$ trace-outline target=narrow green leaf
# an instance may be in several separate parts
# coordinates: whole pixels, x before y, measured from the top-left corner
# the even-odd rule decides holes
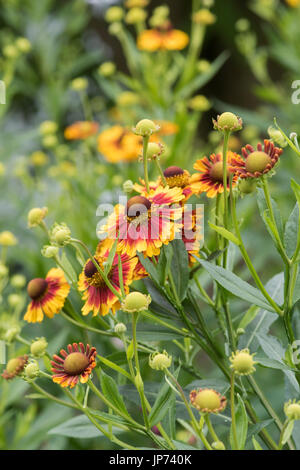
[[[259,443],[257,441],[253,435],[252,438],[252,442],[255,450],[263,450]]]
[[[257,305],[252,305],[247,311],[240,322],[238,326],[238,328],[240,328],[244,329],[254,320],[257,315],[259,311],[259,307],[255,306]]]
[[[294,427],[294,420],[290,420],[284,430],[282,437],[282,441],[281,441],[283,445],[289,440],[292,434]]]
[[[238,402],[235,412],[236,424],[237,437],[238,445],[238,450],[243,450],[245,446],[247,436],[248,426],[248,419],[247,414],[244,403],[242,399],[239,394],[237,394]],[[230,435],[230,441],[232,449],[234,449],[234,442],[233,437],[232,426],[231,424]]]
[[[129,373],[122,368],[116,364],[105,358],[101,356],[97,356],[98,359],[104,364],[108,367],[116,371],[124,376],[130,380],[131,380],[131,377]]]
[[[213,224],[210,222],[208,222],[209,226],[223,237],[230,241],[236,245],[239,246],[240,244],[240,242],[238,238],[233,234],[229,231],[223,227],[217,226]]]
[[[210,263],[201,259],[197,258],[200,263],[209,273],[213,278],[218,283],[227,290],[236,296],[250,303],[258,306],[264,309],[269,311],[274,312],[273,306],[269,305],[260,291],[241,279],[230,271],[226,270],[223,268]]]
[[[173,255],[171,263],[171,270],[175,284],[177,293],[180,300],[184,300],[186,296],[189,279],[189,271],[188,254],[186,250],[185,246],[182,240],[173,240],[171,243],[173,250]]]
[[[102,370],[100,374],[100,381],[103,394],[105,395],[108,400],[112,403],[121,411],[125,414],[129,416],[129,414],[124,403],[123,399],[118,390],[118,388],[114,380]]]
[[[298,203],[296,203],[287,221],[285,226],[284,237],[284,244],[288,257],[292,258],[296,248],[298,230],[300,230],[299,218],[300,216],[299,211],[299,207]]]

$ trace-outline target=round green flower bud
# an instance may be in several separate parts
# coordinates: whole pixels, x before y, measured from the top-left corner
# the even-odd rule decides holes
[[[142,23],[146,20],[147,14],[147,13],[144,9],[140,8],[133,8],[129,10],[125,18],[125,22],[128,24],[137,24]]]
[[[170,367],[172,362],[172,356],[169,356],[167,352],[163,350],[163,353],[156,352],[150,355],[149,358],[149,365],[152,369],[157,370],[163,370]]]
[[[110,25],[108,29],[110,34],[113,35],[117,36],[121,33],[122,29],[122,23],[118,22],[117,22],[110,24]]]
[[[123,323],[117,323],[114,328],[114,331],[118,334],[122,334],[126,332],[127,330],[127,328],[125,324]]]
[[[10,306],[10,307],[15,308],[20,305],[20,304],[22,301],[22,296],[21,296],[18,294],[10,294],[7,299]]]
[[[284,148],[285,147],[288,145],[285,139],[279,130],[274,128],[271,126],[269,126],[268,131],[268,133],[271,139],[277,144]]]
[[[213,449],[218,450],[226,450],[225,446],[222,441],[216,441],[212,443],[212,445]]]
[[[256,181],[252,179],[244,178],[239,180],[239,189],[242,194],[248,194],[253,193],[256,189]]]
[[[128,194],[132,192],[133,191],[133,187],[134,185],[132,181],[130,180],[126,180],[123,184],[123,191]]]
[[[197,66],[197,70],[201,73],[207,72],[210,68],[211,66],[210,62],[204,59],[198,61]]]
[[[17,39],[15,44],[20,51],[24,53],[28,53],[31,49],[31,45],[30,41],[26,38],[21,37]]]
[[[99,66],[98,71],[99,74],[105,77],[108,77],[113,76],[116,70],[116,65],[112,62],[108,62],[105,62]]]
[[[43,337],[38,339],[31,344],[30,349],[31,353],[33,356],[38,358],[43,356],[47,350],[48,344],[45,338]]]
[[[58,143],[58,140],[56,136],[54,135],[47,135],[42,139],[42,143],[45,148],[51,148],[55,147]]]
[[[201,412],[206,413],[217,413],[223,410],[226,406],[226,398],[222,397],[220,393],[213,389],[205,388],[206,389],[192,390],[190,393],[190,400],[193,406]]]
[[[216,121],[213,120],[214,126],[214,128],[219,130],[222,131],[233,131],[240,130],[242,127],[242,120],[234,114],[230,112],[225,112],[218,116]]]
[[[18,57],[19,56],[19,52],[18,48],[11,44],[7,44],[9,45],[4,46],[2,51],[4,56],[10,59],[14,59]]]
[[[66,224],[62,223],[63,224],[54,224],[54,225],[51,230],[50,237],[51,241],[58,246],[62,247],[69,243],[69,242],[71,238],[71,232],[69,228]]]
[[[124,16],[124,11],[121,7],[115,6],[111,7],[106,11],[105,17],[105,20],[109,23],[118,22],[122,20]]]
[[[39,366],[37,362],[33,362],[31,363],[30,363],[26,366],[24,371],[25,375],[25,377],[32,380],[36,378],[39,374]]]
[[[10,282],[12,286],[18,289],[20,289],[24,287],[26,283],[26,279],[24,275],[20,274],[15,274],[17,275],[12,276]]]
[[[284,407],[284,411],[288,419],[293,420],[300,420],[300,402],[292,401],[291,400],[285,404]]]
[[[122,310],[129,313],[135,313],[147,310],[151,302],[151,298],[150,295],[145,295],[139,292],[131,292],[126,296],[124,301],[122,304]]]
[[[236,330],[236,334],[239,336],[243,335],[244,333],[245,335],[245,329],[241,328],[239,328]]]
[[[19,335],[20,331],[21,331],[20,327],[15,326],[8,329],[5,333],[3,339],[8,343],[9,343],[13,342],[17,335]]]
[[[161,155],[163,153],[164,149],[163,145],[159,143],[155,142],[149,142],[147,149],[147,157],[148,159],[152,159],[157,157]]]
[[[4,231],[0,233],[0,245],[5,246],[12,246],[16,245],[18,241],[13,233],[9,231]]]
[[[8,270],[8,269],[4,264],[0,263],[0,279],[2,279],[7,276],[9,271]]]
[[[152,120],[148,119],[144,119],[140,121],[139,121],[136,126],[134,130],[134,132],[138,135],[145,136],[143,137],[149,136],[153,133],[159,130],[159,126],[155,124]]]
[[[242,350],[237,350],[234,354],[233,352],[230,358],[231,365],[230,366],[237,375],[247,375],[251,374],[256,371],[254,366],[256,363],[253,358],[254,355],[250,353],[249,349],[244,349]]]
[[[117,98],[117,104],[120,106],[124,107],[131,106],[138,103],[139,102],[139,98],[138,94],[129,91],[125,91],[121,93],[120,93]]]
[[[71,88],[76,91],[80,91],[85,90],[88,86],[88,81],[87,79],[82,77],[75,78],[77,79],[72,80],[71,84]]]
[[[42,122],[39,128],[39,130],[40,134],[45,135],[49,135],[54,134],[57,132],[58,126],[56,122],[47,120],[47,121]]]
[[[211,108],[211,104],[209,100],[203,95],[197,95],[195,96],[189,100],[188,104],[191,109],[197,111],[203,112],[208,110]]]
[[[41,252],[44,257],[49,258],[54,258],[58,255],[59,249],[57,246],[46,245],[42,248]]]
[[[29,211],[27,219],[28,221],[28,226],[30,227],[34,227],[40,225],[42,221],[46,216],[48,212],[48,208],[46,207],[42,208],[34,208]]]
[[[255,173],[257,172],[261,173],[266,169],[267,165],[271,163],[271,159],[270,156],[263,151],[254,151],[247,156],[245,166],[246,170],[251,173]]]

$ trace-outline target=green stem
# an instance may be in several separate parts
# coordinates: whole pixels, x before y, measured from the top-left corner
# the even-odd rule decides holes
[[[233,372],[231,376],[231,384],[230,395],[231,407],[232,427],[233,441],[234,445],[234,449],[232,450],[238,450],[239,446],[238,445],[237,433],[236,424],[235,409],[235,405],[234,401],[235,399],[234,395],[235,379],[235,373]]]
[[[91,326],[87,325],[83,323],[78,322],[72,318],[63,311],[60,312],[60,313],[62,317],[63,317],[68,321],[73,324],[83,329],[90,331],[106,336],[115,336],[115,334],[110,332],[100,330]]]
[[[214,429],[209,416],[208,414],[205,414],[204,417],[205,422],[210,433],[214,441],[216,442],[220,441],[220,440],[217,435]]]
[[[146,189],[147,193],[149,193],[149,186],[148,169],[147,150],[149,140],[149,136],[143,136],[143,159],[144,173],[144,177]]]

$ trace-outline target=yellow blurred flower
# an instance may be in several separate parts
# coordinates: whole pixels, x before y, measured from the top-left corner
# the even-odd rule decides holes
[[[300,0],[285,0],[288,5],[293,8],[297,8],[300,4]]]
[[[55,134],[58,128],[58,126],[56,122],[48,120],[42,122],[39,128],[40,134],[44,135]]]
[[[188,103],[189,106],[192,110],[199,111],[203,112],[208,110],[209,108],[210,110],[211,105],[210,101],[203,95],[196,95],[190,99]]]
[[[0,245],[5,246],[12,246],[16,245],[18,241],[17,240],[13,233],[9,231],[4,231],[0,233]]]
[[[89,121],[78,121],[71,125],[66,128],[64,132],[64,137],[68,140],[72,140],[85,139],[91,136],[96,134],[99,126],[97,122]]]
[[[210,25],[216,22],[216,16],[207,9],[201,9],[199,10],[193,14],[193,18],[192,18],[195,23],[206,25]]]
[[[141,148],[141,138],[137,136],[132,132],[125,128],[119,125],[115,125],[105,130],[99,134],[98,139],[98,148],[99,152],[103,154],[104,158],[109,162],[133,161],[137,159]]]
[[[184,49],[187,45],[189,41],[189,37],[185,32],[175,29],[169,29],[162,28],[160,29],[152,29],[146,30],[140,33],[137,39],[137,46],[140,50],[144,50],[152,52],[159,50],[180,50]]]
[[[16,40],[16,45],[19,50],[24,53],[28,53],[31,49],[31,45],[30,41],[27,38],[21,37]]]
[[[145,7],[149,4],[149,0],[126,0],[125,3],[126,8],[141,8]]]
[[[128,91],[123,91],[125,92],[120,93],[117,98],[117,104],[122,107],[130,106],[138,103],[139,101],[139,97],[136,93]]]
[[[3,163],[0,162],[0,177],[4,175],[5,175],[6,169]]]
[[[77,79],[72,80],[71,84],[71,88],[76,91],[80,91],[85,90],[88,86],[88,81],[87,79],[82,77],[75,78]]]
[[[32,165],[37,166],[43,166],[47,164],[49,160],[48,156],[45,153],[41,151],[34,151],[30,156],[30,161]]]

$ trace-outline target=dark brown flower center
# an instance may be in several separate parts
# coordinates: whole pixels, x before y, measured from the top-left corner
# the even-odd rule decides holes
[[[143,214],[147,213],[148,211],[151,207],[151,202],[146,198],[142,196],[134,196],[128,200],[126,208],[126,212],[128,217],[138,217]]]
[[[184,170],[177,166],[170,166],[164,171],[164,175],[166,178],[181,175],[184,173]]]
[[[64,369],[67,374],[72,375],[78,375],[82,374],[89,364],[89,360],[87,356],[84,354],[80,352],[73,352],[67,356],[64,362]]]
[[[86,277],[91,278],[92,278],[94,274],[98,273],[98,272],[97,268],[92,260],[89,260],[86,265],[84,269],[84,273]],[[95,261],[99,266],[99,264],[95,259]]]
[[[210,176],[213,181],[218,182],[223,182],[223,162],[221,161],[214,163],[210,170]],[[228,173],[228,170],[227,171]]]
[[[28,295],[34,300],[35,300],[41,297],[45,292],[47,290],[48,284],[46,280],[42,278],[36,278],[31,280],[28,284],[27,289]]]

